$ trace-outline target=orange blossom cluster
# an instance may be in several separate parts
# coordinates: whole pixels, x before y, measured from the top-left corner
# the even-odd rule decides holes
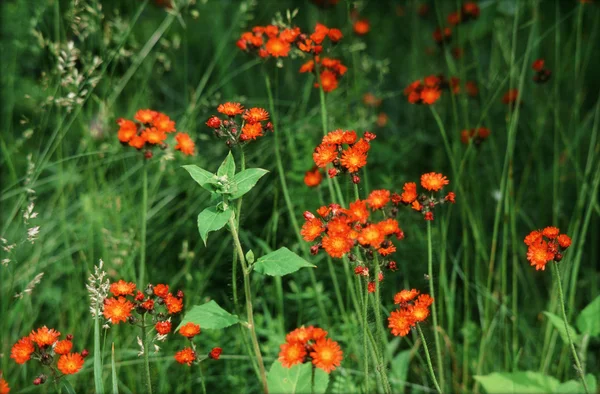
[[[406,336],[415,325],[426,320],[430,313],[429,307],[433,304],[434,299],[427,294],[423,294],[419,295],[419,291],[412,289],[410,290],[403,290],[397,293],[394,297],[394,303],[400,306],[398,309],[392,312],[388,318],[388,326],[391,332],[395,336]]]
[[[263,136],[263,130],[273,131],[273,126],[271,122],[268,122],[269,118],[269,114],[265,109],[256,107],[245,109],[240,103],[234,102],[227,102],[217,106],[217,112],[227,116],[227,119],[222,119],[214,115],[209,118],[205,124],[209,127],[213,129],[217,137],[226,139],[226,144],[230,147],[247,142],[249,142]],[[241,123],[235,120],[238,115],[241,115]]]
[[[320,73],[318,78],[322,87],[324,92],[328,93],[334,90],[338,87],[338,78],[344,75],[347,71],[347,67],[342,64],[340,60],[331,58],[315,56],[313,60],[309,60],[300,67],[299,72],[302,73],[316,73],[315,63],[319,66]],[[317,81],[314,85],[315,89],[319,87],[319,84]]]
[[[178,363],[190,366],[195,362],[199,363],[208,358],[218,360],[221,354],[222,349],[218,347],[213,348],[206,357],[199,357],[196,346],[192,340],[195,336],[199,334],[201,330],[199,325],[192,322],[188,322],[179,328],[179,333],[190,341],[190,347],[186,347],[182,350],[177,352],[174,356],[175,359]]]
[[[560,234],[560,229],[552,227],[547,227],[542,230],[535,230],[525,237],[524,242],[528,247],[527,260],[530,261],[531,266],[535,266],[536,270],[545,270],[545,265],[550,261],[554,261],[558,262],[562,260],[564,251],[571,245],[571,238],[565,234]]]
[[[450,192],[444,196],[437,197],[433,194],[442,190],[445,185],[449,184],[449,180],[443,175],[439,173],[431,172],[422,175],[420,181],[421,185],[426,191],[419,195],[417,191],[417,187],[416,183],[412,182],[405,183],[403,187],[403,194],[394,194],[391,199],[396,203],[402,203],[405,205],[410,205],[415,210],[423,213],[425,220],[434,220],[434,209],[436,205],[448,202],[455,203],[455,192]]]
[[[471,140],[475,145],[479,145],[488,138],[491,132],[488,128],[482,127],[478,127],[480,128],[467,130],[462,130],[461,135],[461,142],[468,145]]]
[[[461,10],[450,13],[447,18],[447,22],[450,26],[454,27],[467,22],[478,19],[480,12],[480,8],[476,2],[468,1],[462,4]],[[450,41],[452,37],[452,28],[447,26],[442,29],[438,28],[433,32],[433,38],[440,46]]]
[[[321,369],[327,373],[329,373],[339,367],[343,358],[343,353],[338,343],[327,337],[328,332],[318,327],[311,326],[307,327],[303,326],[292,331],[286,335],[286,342],[280,346],[279,360],[285,368],[290,368],[294,365],[311,361],[314,366]]]

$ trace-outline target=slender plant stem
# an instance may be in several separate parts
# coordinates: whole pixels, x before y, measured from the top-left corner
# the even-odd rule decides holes
[[[140,257],[139,276],[138,283],[143,286],[145,282],[146,270],[146,242],[147,220],[148,198],[148,173],[147,164],[148,163],[144,162],[142,170],[142,202],[141,206],[142,211],[141,224],[141,244]]]
[[[381,374],[382,380],[384,384],[384,391],[387,393],[391,393],[391,388],[387,379],[386,366],[386,351],[385,336],[383,330],[383,322],[381,312],[381,307],[380,284],[379,278],[380,270],[379,262],[376,252],[375,254],[374,264],[375,296],[374,309],[377,328],[377,341],[381,351],[378,368]]]
[[[425,353],[428,369],[435,387],[438,393],[442,394],[442,391],[438,382],[435,375],[427,343],[419,323],[417,323],[416,326],[422,342]]]
[[[203,372],[202,363],[200,363],[198,367],[199,367],[200,377],[201,381],[202,389],[203,394],[206,394],[207,392],[206,388],[204,375]]]
[[[141,328],[142,332],[142,337],[144,361],[145,371],[145,376],[147,389],[147,393],[152,394],[152,383],[150,371],[149,356],[149,350],[147,337],[146,314],[144,314],[142,320],[142,324]]]
[[[363,312],[362,314],[363,330],[363,348],[365,360],[364,366],[365,374],[365,392],[368,393],[369,391],[369,373],[368,350],[367,352],[368,344],[368,308],[369,298],[368,287],[366,283],[365,284]]]
[[[229,225],[239,259],[241,264],[244,282],[244,287],[246,302],[247,319],[255,355],[259,370],[259,376],[265,393],[268,393],[268,389],[264,364],[256,332],[253,315],[252,296],[251,292],[249,272],[241,244],[236,226],[236,220],[233,214],[229,221]]]
[[[435,344],[436,355],[438,366],[441,385],[444,386],[444,380],[443,367],[440,342],[438,334],[437,311],[435,301],[431,306],[433,325]],[[433,281],[433,259],[432,242],[431,225],[431,221],[427,221],[428,256],[428,274],[429,288],[431,297],[435,300],[435,293]]]
[[[102,350],[100,342],[100,319],[99,315],[100,311],[96,307],[96,313],[94,317],[94,378],[95,392],[98,394],[104,394],[104,388],[102,374]]]
[[[557,285],[560,301],[562,315],[566,334],[573,357],[574,358],[578,374],[581,380],[584,387],[585,392],[589,394],[590,392],[586,382],[584,372],[577,352],[574,345],[571,335],[565,307],[565,304],[560,274],[557,262],[552,262],[552,268],[556,278]]]

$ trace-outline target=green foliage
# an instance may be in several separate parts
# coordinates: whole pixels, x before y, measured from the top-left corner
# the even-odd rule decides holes
[[[269,370],[267,378],[270,392],[276,393],[303,394],[321,394],[326,392],[329,382],[329,375],[320,369],[316,368],[310,363],[297,364],[289,368],[283,367],[279,361],[275,361]],[[312,377],[314,367],[314,380]]]
[[[254,266],[254,270],[260,273],[271,276],[283,276],[297,271],[302,268],[306,267],[315,268],[316,266],[310,263],[285,247],[279,249],[259,258]]]
[[[256,184],[261,177],[262,177],[269,172],[263,169],[257,168],[251,168],[238,173],[234,176],[233,181],[236,187],[235,191],[231,193],[230,198],[232,199],[236,199],[241,197],[250,191]]]
[[[577,318],[576,323],[577,327],[581,333],[596,337],[600,336],[600,296],[598,296],[588,305],[583,309]]]
[[[219,230],[225,226],[233,214],[233,210],[226,208],[222,210],[215,206],[204,209],[199,215],[197,220],[199,233],[205,245],[206,245],[209,233],[215,231]]]
[[[550,322],[556,329],[559,333],[564,343],[568,345],[569,343],[567,333],[564,322],[562,318],[556,315],[546,311],[544,313],[548,318]],[[577,332],[573,327],[569,325],[568,328],[571,338],[575,344],[580,343],[580,337]]]
[[[480,383],[488,394],[523,393],[533,394],[536,393],[580,393],[584,391],[582,383],[578,381],[572,380],[561,384],[558,379],[537,372],[525,371],[526,372],[504,373],[500,373],[496,372],[485,376],[476,376],[473,378]],[[596,384],[596,380],[593,375],[587,374],[586,379],[591,392],[595,392]]]
[[[239,318],[235,315],[231,314],[222,308],[213,300],[212,300],[202,305],[195,305],[186,313],[176,330],[179,330],[179,328],[189,322],[200,325],[201,329],[222,329],[233,325],[239,323]]]

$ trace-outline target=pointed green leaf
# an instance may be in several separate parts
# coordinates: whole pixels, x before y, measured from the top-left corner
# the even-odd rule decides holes
[[[233,315],[223,309],[213,300],[212,300],[202,305],[194,305],[191,310],[187,312],[176,330],[177,331],[182,326],[189,322],[200,325],[201,329],[222,329],[240,322],[237,315]]]
[[[119,394],[118,383],[118,378],[116,368],[115,353],[114,342],[112,343],[111,356],[111,366],[112,388],[112,394]]]
[[[303,393],[312,394],[310,393],[321,394],[326,392],[329,381],[329,375],[319,368],[315,368],[314,374],[314,384],[313,386],[312,371],[313,365],[310,363],[298,364],[288,368],[283,367],[279,361],[275,361],[268,372],[267,381],[268,387],[270,392],[277,393],[298,394]]]
[[[234,199],[241,197],[253,188],[261,177],[265,175],[269,171],[259,168],[250,168],[252,169],[247,169],[235,175],[233,179],[233,183],[237,185],[237,190],[231,194],[231,198]]]
[[[411,352],[410,350],[406,350],[398,353],[393,359],[391,363],[391,376],[403,385],[407,381],[410,362]]]
[[[182,168],[186,169],[191,176],[200,186],[209,191],[213,191],[212,185],[216,183],[216,179],[215,175],[195,165],[186,165]]]
[[[535,372],[525,371],[526,372],[504,373],[494,373],[484,376],[474,376],[474,379],[479,382],[488,394],[523,393],[538,393],[543,394],[557,392],[560,383],[556,378]]]
[[[236,165],[235,167],[235,161],[231,152],[230,150],[226,158],[220,166],[217,171],[217,176],[220,177],[227,176],[228,179],[231,180],[234,178]]]
[[[559,385],[556,392],[561,394],[568,393],[577,394],[586,392],[581,380],[576,380],[570,380]],[[585,379],[590,393],[597,393],[597,382],[595,377],[591,374],[586,374]]]
[[[567,333],[563,319],[556,315],[546,311],[542,313],[548,317],[550,322],[557,330],[562,339],[565,344],[569,344]],[[573,327],[569,325],[569,333],[574,343],[577,344],[580,342],[580,338],[576,331]]]
[[[252,250],[248,250],[248,251],[245,256],[246,260],[248,264],[248,265],[252,265],[254,263],[255,259],[255,258],[254,254]]]
[[[206,247],[208,233],[214,231],[219,230],[225,226],[232,215],[233,211],[228,208],[225,211],[219,210],[215,207],[208,207],[198,215],[198,227],[200,235]]]
[[[277,250],[259,258],[253,268],[258,272],[266,275],[275,276],[281,276],[292,273],[304,267],[309,267],[313,268],[316,267],[285,247],[283,247]]]
[[[576,323],[577,327],[581,333],[596,337],[600,336],[600,296],[598,296],[587,306],[583,309],[577,318]]]

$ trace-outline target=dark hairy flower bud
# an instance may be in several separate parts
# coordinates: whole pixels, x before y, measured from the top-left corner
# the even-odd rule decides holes
[[[312,246],[311,245],[310,252],[312,255],[317,255],[320,247],[318,244],[316,244]]]
[[[305,220],[311,220],[315,218],[315,215],[308,211],[305,211],[303,214]]]

